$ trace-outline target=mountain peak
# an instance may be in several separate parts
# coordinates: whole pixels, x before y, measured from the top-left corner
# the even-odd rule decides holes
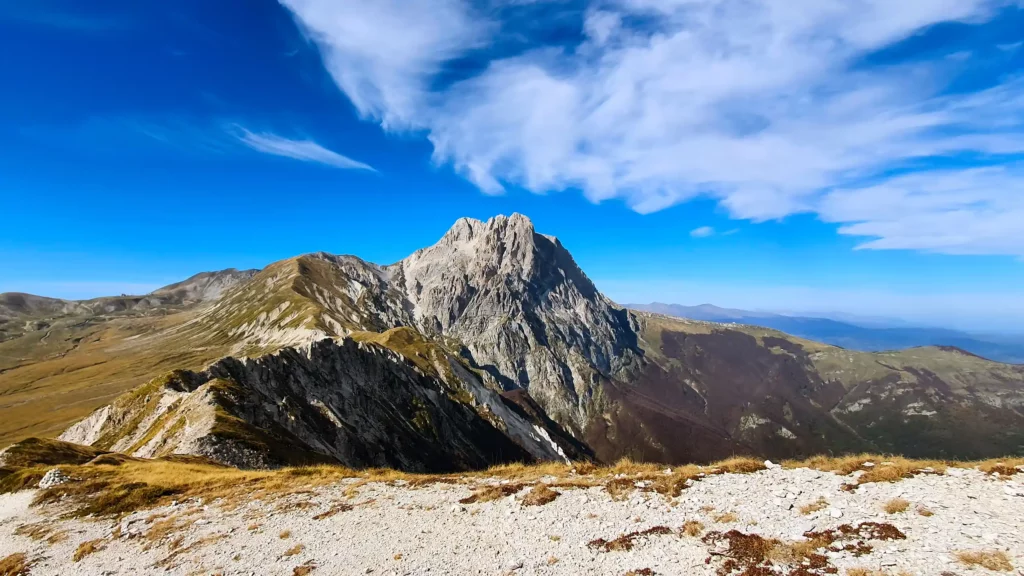
[[[527,237],[535,233],[532,221],[524,215],[514,212],[511,216],[499,215],[492,217],[485,222],[477,219],[465,217],[458,219],[437,244],[462,244],[470,242],[487,235],[501,237],[511,234],[520,234]]]

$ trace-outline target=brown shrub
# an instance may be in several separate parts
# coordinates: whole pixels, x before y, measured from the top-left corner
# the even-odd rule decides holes
[[[291,537],[291,533],[290,530],[285,530],[279,533],[279,538],[282,539],[287,539]]]

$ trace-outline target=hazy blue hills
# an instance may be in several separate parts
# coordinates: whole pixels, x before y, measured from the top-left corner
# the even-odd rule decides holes
[[[1020,364],[1024,363],[1024,336],[983,336],[950,329],[923,327],[897,326],[865,326],[827,318],[794,316],[719,307],[709,304],[690,306],[674,304],[652,303],[626,305],[631,308],[679,317],[714,322],[748,324],[775,329],[800,337],[858,351],[875,351],[892,350],[923,346],[951,346],[996,361]]]

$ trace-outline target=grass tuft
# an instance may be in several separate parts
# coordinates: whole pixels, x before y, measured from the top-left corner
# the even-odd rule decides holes
[[[289,557],[297,555],[301,553],[306,547],[302,544],[297,544],[283,553],[283,557]]]
[[[0,560],[0,576],[28,576],[32,563],[24,553],[14,553]]]
[[[968,567],[981,567],[995,571],[1004,571],[1008,572],[1013,570],[1013,566],[1009,558],[1005,552],[998,550],[987,550],[983,551],[960,551],[955,554],[958,561]]]
[[[910,504],[907,500],[900,498],[894,498],[885,503],[884,507],[885,513],[892,514],[903,513],[909,509]]]
[[[522,497],[521,501],[523,506],[538,506],[547,504],[555,500],[560,494],[559,492],[552,490],[544,483],[538,483],[526,494]]]
[[[713,518],[714,522],[719,523],[732,523],[738,521],[739,517],[735,513],[731,512],[726,512],[718,515]]]
[[[103,539],[97,539],[84,542],[79,545],[74,553],[72,558],[74,562],[78,562],[87,556],[102,550],[103,548]]]
[[[704,532],[705,528],[704,524],[695,520],[691,520],[685,522],[681,528],[681,533],[690,537],[699,537]]]
[[[799,508],[800,514],[807,515],[822,510],[828,507],[829,505],[828,501],[823,497],[819,497],[816,501],[802,506]]]

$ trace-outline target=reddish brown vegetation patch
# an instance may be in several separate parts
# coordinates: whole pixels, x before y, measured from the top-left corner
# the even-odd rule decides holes
[[[353,509],[353,506],[348,504],[341,503],[333,506],[326,511],[313,516],[313,520],[322,520],[333,516],[339,513],[349,511]]]
[[[734,575],[743,576],[818,576],[838,573],[837,567],[832,566],[825,552],[848,552],[856,556],[870,553],[873,549],[865,540],[891,540],[904,539],[905,535],[892,525],[868,522],[856,526],[844,525],[835,529],[819,532],[809,532],[803,535],[809,540],[803,542],[787,543],[753,534],[746,534],[733,529],[727,532],[710,532],[702,538],[703,542],[714,547],[706,562],[710,564],[713,555],[726,558],[717,571],[720,576]]]
[[[617,551],[627,551],[632,549],[634,545],[634,541],[640,538],[655,535],[664,535],[673,534],[672,530],[664,526],[656,526],[646,530],[629,533],[609,541],[602,538],[595,539],[587,544],[588,547],[601,550],[606,552]]]

